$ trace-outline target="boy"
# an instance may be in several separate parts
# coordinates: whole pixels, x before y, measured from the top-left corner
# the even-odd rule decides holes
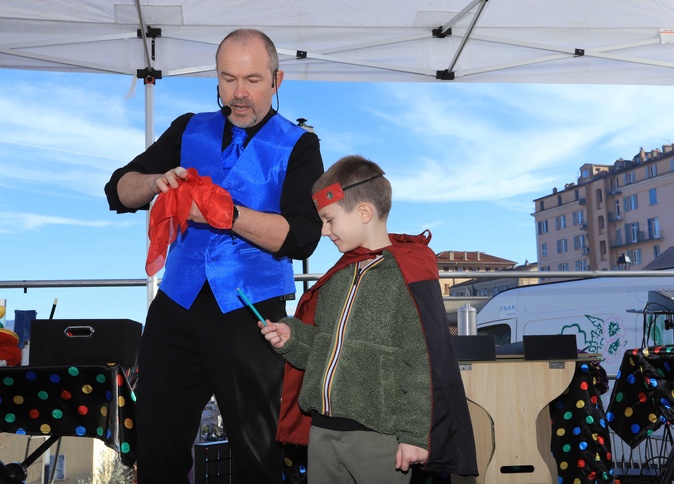
[[[391,186],[378,165],[360,156],[347,156],[336,163],[314,183],[313,198],[323,223],[322,235],[329,237],[344,256],[301,298],[296,317],[259,325],[266,339],[293,367],[305,370],[299,400],[300,408],[312,417],[309,437],[307,477],[310,484],[367,483],[408,483],[411,478],[410,465],[421,464],[429,471],[477,476],[474,441],[464,390],[450,336],[439,284],[436,257],[428,246],[430,234],[415,236],[388,234],[386,222],[391,206]],[[300,429],[287,408],[293,401],[287,375],[281,414],[279,439],[301,443],[302,439],[289,435]]]

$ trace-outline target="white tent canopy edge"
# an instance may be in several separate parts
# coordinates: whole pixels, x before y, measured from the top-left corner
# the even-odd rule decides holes
[[[220,2],[201,0],[118,0],[110,3],[91,0],[0,0],[0,68],[119,73],[137,75],[139,69],[152,68],[163,76],[214,76],[214,49],[227,31],[244,26],[262,28],[276,42],[287,79],[343,81],[423,81],[631,84],[671,85],[674,78],[674,3],[670,0],[390,0],[381,3],[344,0],[305,2],[298,0],[244,0]]]

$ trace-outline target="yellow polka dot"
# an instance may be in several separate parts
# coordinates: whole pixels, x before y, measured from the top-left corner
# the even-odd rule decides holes
[[[565,429],[563,428],[559,428],[556,433],[557,435],[561,437],[561,436],[565,435]]]
[[[595,441],[597,441],[598,437],[598,434],[597,433],[593,433],[592,435],[592,439]]]
[[[134,427],[134,423],[132,419],[128,418],[127,417],[124,421],[124,426],[128,429],[130,429]]]
[[[50,433],[51,431],[51,426],[47,424],[44,424],[40,426],[40,431],[45,435]]]
[[[93,388],[91,387],[92,386],[87,384],[82,387],[82,392],[86,394],[90,394],[93,392]]]
[[[100,412],[103,417],[107,417],[108,413],[108,407],[106,406],[102,406],[100,410]]]
[[[120,407],[124,407],[125,405],[125,398],[123,396],[119,396],[118,399],[118,406]]]
[[[13,401],[16,405],[20,405],[24,403],[24,399],[22,396],[18,395],[17,395],[13,397]]]
[[[656,415],[651,413],[648,418],[651,423],[654,423],[658,421],[658,419]]]
[[[648,348],[644,348],[643,351],[643,355],[645,356],[649,356],[649,352]]]
[[[288,467],[292,467],[292,460],[286,457],[285,456],[284,461],[285,465]]]
[[[585,406],[585,402],[581,400],[578,400],[576,404],[576,407],[580,409],[584,407]]]
[[[633,408],[631,407],[627,407],[624,412],[624,415],[627,417],[631,417],[633,414]]]

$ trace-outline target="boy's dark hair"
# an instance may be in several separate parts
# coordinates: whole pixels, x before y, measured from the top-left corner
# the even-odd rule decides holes
[[[351,212],[358,203],[365,202],[371,203],[377,209],[379,220],[385,220],[390,212],[392,201],[392,189],[389,181],[383,177],[384,171],[375,163],[359,155],[350,155],[342,158],[330,167],[313,185],[312,193],[316,193],[337,182],[343,189],[354,184],[358,184],[345,190],[343,199],[334,203],[340,203],[346,212]],[[367,180],[364,184],[357,183]]]

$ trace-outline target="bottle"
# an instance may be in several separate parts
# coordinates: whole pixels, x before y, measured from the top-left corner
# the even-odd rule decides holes
[[[28,366],[29,364],[29,354],[30,350],[29,341],[28,339],[25,343],[23,348],[21,352],[21,366]]]

